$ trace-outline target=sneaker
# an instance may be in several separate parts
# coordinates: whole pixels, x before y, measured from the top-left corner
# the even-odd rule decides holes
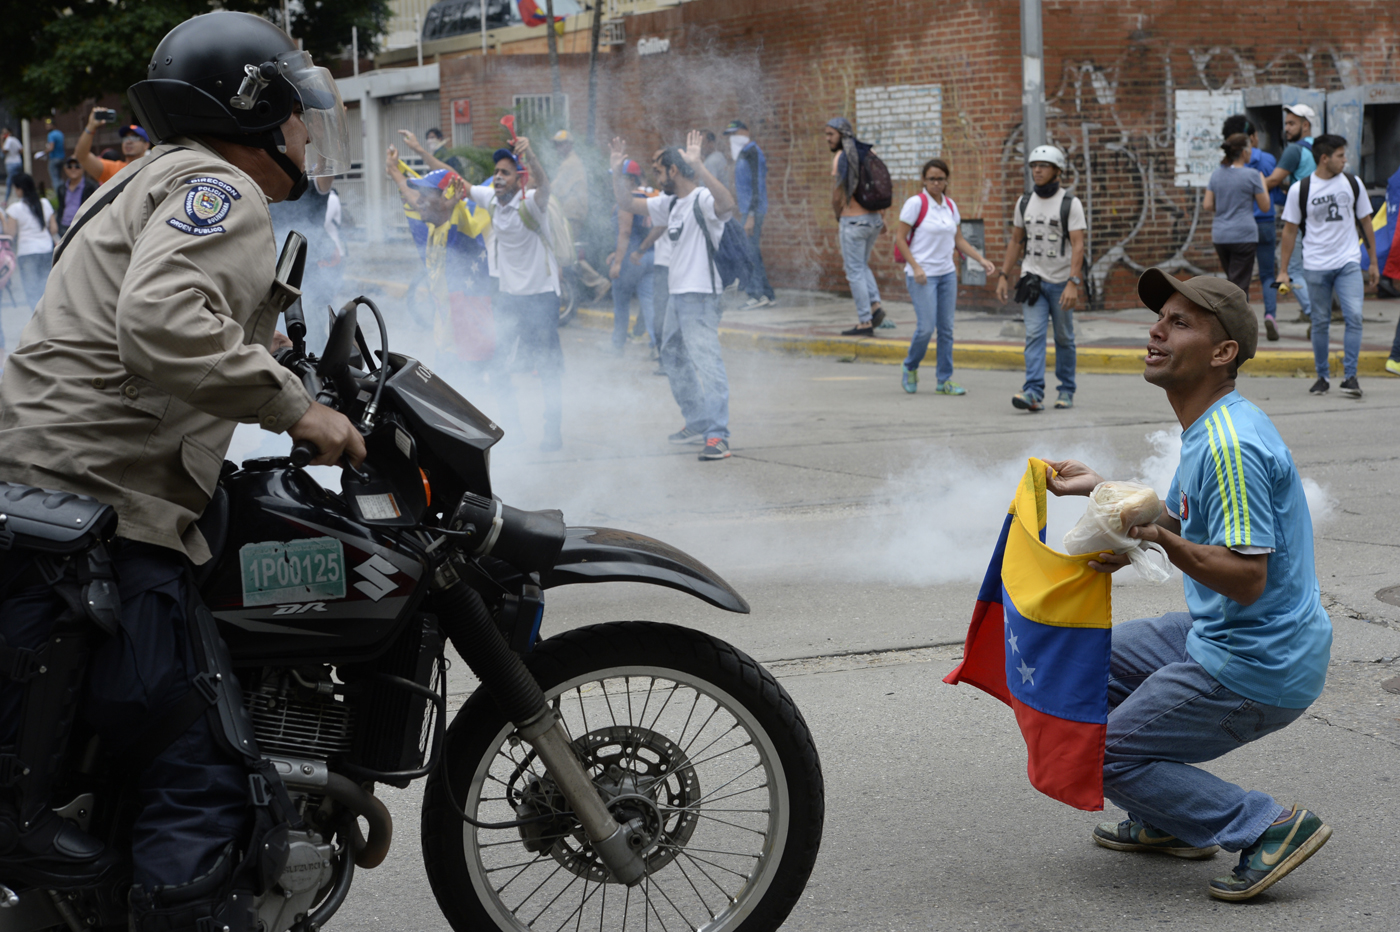
[[[1057,409],[1069,409],[1073,408],[1073,394],[1066,392],[1059,392],[1054,407]]]
[[[1242,901],[1252,898],[1285,876],[1319,850],[1332,835],[1332,830],[1313,813],[1295,805],[1289,817],[1283,822],[1271,825],[1254,844],[1240,852],[1240,861],[1231,874],[1211,880],[1207,888],[1211,896],[1227,901]]]
[[[1274,318],[1270,317],[1264,317],[1264,323],[1267,339],[1269,341],[1278,341],[1279,337],[1278,332]]]
[[[716,437],[705,440],[705,447],[697,457],[701,460],[717,460],[731,457],[731,453],[726,439]]]
[[[886,315],[882,307],[877,306],[872,308],[871,322],[872,328],[878,327],[884,322]]]
[[[1361,397],[1362,393],[1356,376],[1351,376],[1343,381],[1340,386],[1340,391],[1345,395],[1352,397]]]
[[[935,392],[939,394],[958,396],[966,394],[966,389],[950,380],[943,382],[937,383]]]
[[[911,370],[901,364],[902,382],[902,386],[905,392],[912,394],[917,392],[918,378],[918,369]]]
[[[1012,400],[1013,407],[1023,410],[1034,412],[1043,410],[1043,404],[1040,397],[1030,392],[1023,392],[1013,395]]]
[[[874,332],[874,325],[868,325],[858,326],[841,332],[842,336],[872,337]]]
[[[1328,380],[1324,378],[1319,378],[1309,390],[1310,393],[1319,395],[1326,394],[1330,388],[1330,384]]]
[[[684,427],[679,431],[668,436],[668,441],[673,444],[700,444],[705,442],[705,437],[703,433],[698,431],[692,431],[688,427]]]
[[[1162,853],[1185,859],[1203,859],[1212,857],[1219,849],[1218,845],[1203,847],[1194,847],[1186,844],[1176,837],[1140,822],[1126,820],[1119,822],[1101,822],[1092,833],[1093,840],[1102,847],[1119,851],[1141,851]]]
[[[765,296],[750,297],[751,298],[741,306],[741,310],[751,310],[761,308],[769,305],[773,303],[770,299]]]
[[[1385,371],[1394,375],[1400,376],[1400,361],[1392,359],[1387,359],[1385,366]],[[0,354],[0,362],[3,362],[3,354]]]

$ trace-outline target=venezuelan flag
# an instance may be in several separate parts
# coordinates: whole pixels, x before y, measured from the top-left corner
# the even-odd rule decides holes
[[[1095,555],[1072,556],[1059,553],[1044,543],[1046,520],[1046,463],[1032,457],[1011,506],[978,597],[966,642],[963,662],[944,679],[948,684],[970,683],[1011,706],[1028,748],[1028,775],[1033,786],[1046,795],[1079,809],[1095,811],[1103,809],[1102,772],[1107,714],[1107,692],[1111,643],[1111,577],[1086,566]]]

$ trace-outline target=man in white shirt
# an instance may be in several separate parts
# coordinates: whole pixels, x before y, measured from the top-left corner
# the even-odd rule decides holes
[[[663,235],[670,243],[668,283],[670,302],[661,338],[660,358],[686,422],[680,431],[668,438],[675,443],[704,442],[700,460],[729,459],[728,386],[717,330],[722,311],[723,283],[712,258],[735,206],[733,195],[705,168],[701,154],[703,133],[690,131],[685,150],[666,148],[660,155],[663,197],[635,199],[622,181],[620,167],[626,158],[626,143],[615,137],[611,151],[615,197],[620,211],[649,217],[653,225],[667,229]]]
[[[1025,380],[1022,391],[1012,397],[1013,407],[1033,412],[1044,410],[1047,325],[1053,321],[1058,385],[1057,409],[1072,408],[1075,389],[1076,351],[1072,315],[1082,295],[1086,216],[1080,200],[1069,195],[1059,184],[1067,163],[1063,152],[1055,146],[1037,146],[1028,158],[1035,189],[1018,200],[1013,212],[1014,226],[996,287],[998,300],[1007,301],[1011,276],[1019,257],[1022,275],[1030,293],[1024,293],[1018,280],[1017,298],[1022,304],[1025,327]]]
[[[1371,257],[1369,276],[1371,287],[1378,285],[1380,275],[1373,229],[1368,221],[1372,209],[1363,183],[1345,173],[1346,139],[1331,133],[1314,138],[1311,151],[1317,163],[1315,172],[1290,186],[1283,213],[1284,229],[1281,246],[1279,283],[1289,283],[1292,270],[1287,267],[1301,231],[1303,235],[1303,270],[1310,305],[1311,335],[1318,378],[1309,392],[1323,395],[1330,389],[1329,338],[1332,295],[1337,294],[1344,318],[1344,380],[1340,387],[1343,393],[1356,398],[1362,395],[1356,375],[1362,336],[1362,305],[1364,290],[1359,241],[1363,238]]]
[[[547,206],[550,195],[550,181],[525,136],[516,138],[512,149],[500,148],[492,155],[495,166],[492,186],[472,186],[470,196],[475,203],[485,206],[492,216],[492,232],[487,254],[501,290],[493,303],[497,332],[492,383],[498,385],[508,424],[518,419],[510,372],[519,357],[540,374],[544,406],[544,433],[540,448],[548,452],[562,447],[561,425],[563,356],[558,334],[559,298],[558,263],[550,246]]]

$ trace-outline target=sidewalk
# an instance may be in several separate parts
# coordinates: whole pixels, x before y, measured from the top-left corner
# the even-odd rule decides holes
[[[904,360],[915,326],[914,308],[907,301],[885,300],[884,307],[895,328],[878,330],[873,338],[844,337],[840,332],[856,325],[854,306],[850,298],[824,292],[778,289],[776,305],[746,312],[740,307],[747,297],[732,290],[725,295],[725,311],[720,331],[721,343],[727,348],[826,356],[896,365]],[[1140,309],[1075,314],[1078,372],[1141,374],[1147,331],[1156,317],[1150,310]],[[954,368],[1012,370],[1023,369],[1024,330],[1018,315],[959,310],[955,316]],[[1287,298],[1279,303],[1279,341],[1268,343],[1262,330],[1262,303],[1253,305],[1261,321],[1258,355],[1244,367],[1250,375],[1315,378],[1311,345],[1295,299]],[[1400,300],[1366,299],[1363,312],[1363,345],[1357,372],[1363,376],[1382,375],[1400,314]],[[397,297],[405,293],[409,279],[421,268],[416,256],[405,248],[403,256],[380,255],[361,262],[359,274],[345,274],[347,289],[356,281],[364,288]],[[599,329],[612,328],[611,299],[581,307],[575,325]],[[1341,381],[1343,324],[1335,320],[1331,326],[1331,368],[1334,379]],[[1051,337],[1046,367],[1053,368],[1055,353]],[[935,348],[931,344],[927,363],[931,364]]]
[[[874,338],[844,337],[839,333],[856,325],[852,300],[827,293],[778,290],[777,305],[750,311],[739,309],[746,296],[726,294],[726,308],[719,334],[724,347],[838,357],[896,365],[904,360],[915,328],[913,304],[886,299],[883,306],[896,328],[877,330]],[[1156,315],[1145,308],[1075,314],[1077,371],[1089,373],[1141,373],[1147,332]],[[954,368],[1017,370],[1023,369],[1024,328],[1019,317],[960,310],[955,315]],[[1262,329],[1263,304],[1253,305],[1261,321],[1257,356],[1244,367],[1250,375],[1315,378],[1312,348],[1296,302],[1288,298],[1278,306],[1280,340],[1268,343]],[[1358,367],[1359,376],[1383,375],[1400,312],[1400,300],[1366,299],[1363,311],[1363,345]],[[611,328],[612,307],[593,306],[580,309],[578,321],[586,327]],[[1332,376],[1341,380],[1343,323],[1334,320],[1330,333]],[[1055,353],[1051,335],[1046,367],[1053,368]],[[931,365],[934,349],[931,344],[927,361]]]

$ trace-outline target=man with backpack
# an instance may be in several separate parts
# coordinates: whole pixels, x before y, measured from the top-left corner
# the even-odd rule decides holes
[[[1311,306],[1311,335],[1318,378],[1309,392],[1320,395],[1329,392],[1329,337],[1332,295],[1337,294],[1345,325],[1342,393],[1355,398],[1362,395],[1357,379],[1357,366],[1362,337],[1362,305],[1365,286],[1360,266],[1361,257],[1357,238],[1363,239],[1371,256],[1369,284],[1378,286],[1380,275],[1368,194],[1356,177],[1345,173],[1347,141],[1341,136],[1326,134],[1315,137],[1311,149],[1317,165],[1314,172],[1289,188],[1283,214],[1284,227],[1280,264],[1286,268],[1278,277],[1281,284],[1291,281],[1290,260],[1301,233],[1304,274]]]
[[[775,293],[768,281],[760,249],[760,241],[768,205],[766,188],[767,174],[766,156],[760,146],[751,139],[746,124],[737,119],[730,122],[723,132],[729,139],[734,162],[734,189],[738,207],[738,216],[749,247],[751,266],[750,274],[740,283],[750,298],[742,309],[755,309],[774,304]]]
[[[1012,396],[1013,407],[1036,413],[1044,409],[1047,324],[1054,323],[1058,388],[1056,409],[1072,409],[1075,390],[1076,353],[1072,311],[1078,306],[1084,290],[1086,216],[1079,198],[1070,196],[1060,185],[1060,177],[1067,164],[1063,151],[1047,144],[1031,150],[1029,161],[1035,189],[1018,200],[1013,212],[1013,227],[996,287],[998,300],[1007,301],[1010,277],[1019,258],[1023,275],[1016,281],[1015,300],[1022,305],[1025,328],[1025,380],[1022,391]]]
[[[497,149],[493,155],[495,167],[491,186],[472,186],[469,195],[475,203],[486,206],[491,216],[493,236],[488,247],[488,259],[499,284],[499,294],[492,303],[497,329],[493,384],[499,383],[507,424],[518,419],[510,372],[522,358],[525,370],[536,369],[541,379],[544,408],[544,428],[541,451],[558,450],[562,445],[561,427],[563,354],[558,334],[559,302],[559,265],[548,213],[551,183],[526,137],[517,137],[512,148]],[[527,181],[535,186],[526,190]]]
[[[846,118],[838,116],[828,121],[824,129],[824,136],[830,151],[834,153],[832,207],[839,224],[839,236],[845,272],[857,310],[858,322],[856,327],[842,332],[843,335],[870,337],[885,318],[878,287],[869,262],[874,245],[884,227],[881,211],[892,204],[892,183],[885,164],[871,152],[872,146],[857,140],[852,126]]]
[[[660,359],[686,423],[669,438],[673,443],[704,443],[699,460],[729,459],[728,381],[718,336],[725,277],[716,260],[726,224],[736,205],[730,192],[703,166],[701,132],[690,131],[685,150],[668,146],[659,156],[663,197],[636,199],[622,178],[621,167],[626,159],[626,143],[620,138],[613,139],[610,158],[618,211],[648,217],[653,225],[663,227],[670,246],[668,281],[670,300],[661,336]]]
[[[1266,176],[1266,188],[1270,189],[1280,217],[1287,193],[1293,185],[1312,174],[1316,166],[1316,160],[1313,153],[1314,127],[1321,128],[1316,112],[1308,105],[1296,104],[1284,108],[1284,140],[1287,144],[1273,171]],[[1303,317],[1310,317],[1311,301],[1304,273],[1304,244],[1299,241],[1286,277],[1279,283],[1291,281],[1291,289],[1298,301]]]

